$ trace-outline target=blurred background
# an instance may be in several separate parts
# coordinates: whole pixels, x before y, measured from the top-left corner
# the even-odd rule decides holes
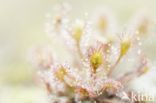
[[[43,43],[52,44],[52,39],[49,39],[49,36],[45,32],[45,27],[44,29],[46,19],[45,17],[47,13],[52,14],[52,9],[54,5],[63,1],[68,2],[73,6],[72,16],[77,16],[82,17],[84,12],[93,13],[93,11],[100,6],[102,7],[105,6],[111,8],[118,20],[121,26],[128,22],[136,13],[137,11],[144,10],[151,16],[154,18],[156,17],[156,13],[154,12],[156,9],[156,0],[61,0],[4,0],[0,0],[0,103],[44,103],[46,97],[43,89],[38,86],[34,80],[35,76],[35,70],[27,60],[28,52],[31,47],[35,45]],[[156,46],[153,44],[152,46],[148,45],[146,49],[147,49],[147,53],[152,60],[156,60],[156,55],[153,54],[156,52]],[[155,38],[152,39],[155,41]]]

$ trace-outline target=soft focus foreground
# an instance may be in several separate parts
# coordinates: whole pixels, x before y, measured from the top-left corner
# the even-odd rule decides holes
[[[99,1],[91,1],[87,7],[83,1],[69,1],[72,7],[65,3],[54,7],[53,1],[38,1],[34,2],[18,1],[11,2],[7,1],[2,3],[10,6],[3,5],[1,9],[4,15],[1,16],[2,19],[1,28],[3,28],[1,32],[2,39],[1,52],[1,71],[0,102],[5,103],[20,102],[44,103],[50,101],[57,101],[61,103],[66,101],[70,102],[77,101],[75,102],[83,101],[97,102],[108,101],[112,102],[123,101],[128,101],[129,93],[131,91],[145,92],[147,91],[155,95],[155,72],[154,68],[155,56],[155,22],[154,18],[156,14],[153,14],[152,9],[155,8],[152,2],[142,1],[143,2],[129,1],[120,1],[124,4],[117,3],[112,1]],[[36,44],[40,44],[42,45],[32,49],[32,52],[27,53],[29,48]],[[34,70],[27,61],[30,61],[31,59],[32,63],[38,70]],[[44,32],[43,23],[45,23],[45,29],[46,33]],[[54,8],[54,12],[48,9]],[[118,18],[113,15],[116,13]],[[47,92],[45,91],[45,87],[47,87]],[[47,10],[50,13],[46,14]],[[113,9],[111,12],[110,8]]]

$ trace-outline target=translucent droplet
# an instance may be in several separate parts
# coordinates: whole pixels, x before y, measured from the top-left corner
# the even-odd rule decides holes
[[[141,54],[141,50],[138,50],[137,53],[139,56]]]
[[[140,42],[137,44],[140,46],[143,44]]]

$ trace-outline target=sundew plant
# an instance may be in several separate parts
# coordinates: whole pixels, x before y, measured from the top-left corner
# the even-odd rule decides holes
[[[33,49],[32,56],[32,63],[38,68],[39,76],[45,85],[49,98],[48,103],[144,103],[149,101],[145,99],[147,98],[139,99],[139,95],[137,95],[134,101],[131,94],[133,92],[138,92],[131,89],[129,89],[129,83],[135,79],[140,77],[144,75],[148,72],[150,72],[150,61],[144,52],[140,47],[142,45],[141,40],[145,38],[148,34],[152,33],[152,20],[144,15],[140,15],[128,25],[124,26],[122,30],[119,30],[116,22],[116,18],[111,13],[108,9],[102,8],[97,12],[93,15],[85,13],[84,17],[83,19],[75,18],[70,18],[70,14],[71,8],[68,4],[57,5],[52,15],[48,15],[48,21],[46,24],[46,32],[53,38],[57,39],[63,45],[63,49],[67,51],[70,56],[71,57],[63,62],[54,52],[58,51],[52,47],[41,47]],[[136,61],[131,63],[129,58],[132,58]],[[130,63],[133,66],[127,67],[129,66],[125,65]],[[122,63],[123,67],[120,66]],[[125,61],[127,63],[124,65]]]

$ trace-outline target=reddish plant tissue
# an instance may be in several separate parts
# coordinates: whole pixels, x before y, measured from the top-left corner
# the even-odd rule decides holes
[[[99,13],[97,17],[93,20],[86,15],[85,14],[85,19],[70,19],[68,16],[70,8],[68,4],[62,4],[56,7],[56,14],[48,15],[48,21],[46,24],[46,32],[53,37],[56,37],[65,47],[65,48],[69,53],[72,59],[67,60],[69,63],[66,62],[62,64],[57,57],[53,52],[55,49],[45,47],[37,48],[33,50],[33,63],[38,69],[39,67],[40,76],[42,79],[48,92],[49,98],[49,103],[134,103],[138,101],[131,101],[131,98],[129,94],[132,90],[127,90],[129,82],[140,76],[144,75],[149,70],[148,61],[145,55],[139,47],[140,40],[143,36],[143,34],[148,33],[149,25],[148,19],[141,19],[140,23],[136,23],[135,27],[133,32],[129,32],[128,30],[124,30],[122,33],[118,33],[109,26],[114,24],[111,16],[108,12]],[[121,68],[117,68],[119,64],[122,64],[123,60],[128,59],[128,55],[133,53],[137,51],[135,58],[137,58],[138,61],[134,63],[136,69],[132,69],[126,73],[116,73],[114,72]]]

